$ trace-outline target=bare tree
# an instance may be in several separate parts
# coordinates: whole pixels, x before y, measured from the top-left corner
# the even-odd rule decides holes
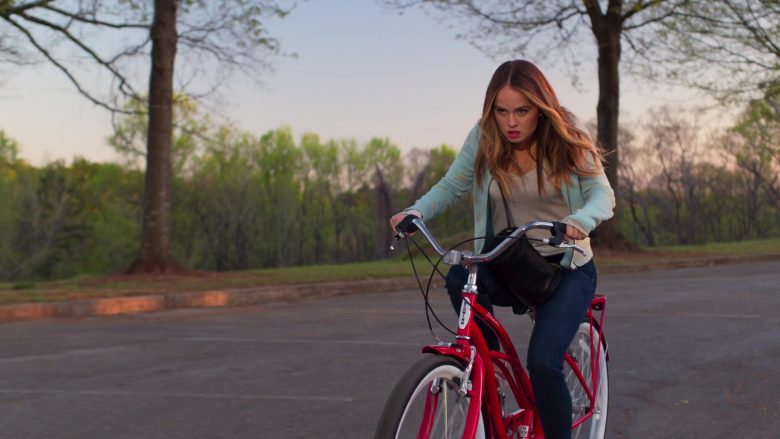
[[[620,164],[619,175],[621,187],[623,187],[621,203],[625,203],[632,219],[634,240],[641,243],[642,239],[649,247],[655,245],[655,234],[653,222],[650,216],[651,205],[645,191],[650,185],[649,163],[651,163],[652,152],[645,148],[641,148],[636,145],[636,135],[628,128],[621,126],[619,132],[619,143],[623,151],[623,159]]]
[[[660,186],[663,187],[672,203],[671,210],[671,218],[678,243],[685,244],[697,243],[698,238],[697,225],[704,189],[696,173],[698,164],[702,161],[701,150],[697,136],[698,130],[695,124],[685,119],[680,112],[675,113],[667,107],[651,112],[650,122],[646,124],[647,135],[645,139],[645,147],[652,152],[660,166]]]

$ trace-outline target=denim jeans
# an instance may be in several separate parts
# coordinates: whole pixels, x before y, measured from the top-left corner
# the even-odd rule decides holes
[[[564,270],[560,285],[552,297],[535,309],[535,322],[529,344],[526,366],[530,376],[537,406],[546,438],[555,439],[571,437],[572,407],[571,397],[563,375],[562,367],[566,351],[588,309],[595,293],[597,278],[595,264],[591,261],[575,270]],[[477,287],[479,292],[478,302],[492,313],[493,307],[490,297],[498,291],[497,299],[503,300],[503,288],[497,284],[489,269],[481,265],[478,269]],[[446,286],[452,303],[458,313],[462,299],[462,289],[467,274],[464,268],[455,266],[447,276]],[[490,349],[499,350],[497,338],[479,319],[478,324],[484,335]]]

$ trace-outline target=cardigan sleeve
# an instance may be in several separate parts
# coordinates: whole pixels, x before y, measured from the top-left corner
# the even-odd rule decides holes
[[[612,217],[616,204],[614,192],[610,185],[602,167],[598,164],[594,164],[600,168],[600,173],[594,176],[573,176],[579,183],[579,193],[580,199],[575,202],[571,202],[572,213],[563,219],[562,222],[569,222],[581,229],[584,233],[588,234],[593,230],[602,222]]]
[[[472,189],[474,177],[474,166],[479,145],[480,130],[478,123],[469,133],[464,142],[463,146],[443,178],[409,208],[404,210],[408,212],[413,211],[419,212],[426,221],[434,217],[445,210],[461,198]]]

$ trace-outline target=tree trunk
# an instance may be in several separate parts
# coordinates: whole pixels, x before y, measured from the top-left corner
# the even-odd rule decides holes
[[[378,220],[377,223],[378,228],[377,231],[378,238],[376,240],[374,257],[379,258],[387,258],[390,253],[390,247],[393,235],[391,231],[389,223],[387,220],[394,212],[391,196],[391,190],[383,173],[378,164],[375,168],[377,207]]]
[[[597,41],[598,49],[598,63],[599,97],[597,108],[597,140],[606,153],[606,175],[616,195],[619,193],[619,185],[618,170],[619,162],[618,135],[619,103],[620,91],[619,64],[621,53],[621,43],[620,38],[622,25],[619,15],[608,14],[603,16],[599,23],[593,23],[592,28]],[[634,246],[624,237],[619,227],[622,208],[618,203],[615,210],[615,217],[599,225],[598,236],[594,240],[594,244],[605,247],[614,248],[630,248]]]
[[[172,222],[171,217],[172,167],[171,157],[173,108],[173,77],[177,40],[176,20],[178,0],[156,0],[154,18],[151,29],[152,46],[149,91],[149,110],[145,188],[143,204],[143,216],[142,239],[139,257],[130,267],[129,273],[150,272],[164,273],[183,270],[181,266],[174,260],[171,251]]]

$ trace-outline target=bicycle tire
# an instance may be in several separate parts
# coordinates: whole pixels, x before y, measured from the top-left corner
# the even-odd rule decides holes
[[[606,343],[599,339],[599,324],[586,318],[580,325],[576,334],[569,347],[569,352],[578,364],[584,377],[589,380],[591,372],[591,350],[590,346],[591,326],[593,327],[594,347],[601,343],[602,351],[599,356],[598,388],[594,399],[596,407],[592,416],[572,431],[572,439],[601,439],[605,437],[608,409],[608,400],[609,392],[608,371],[606,357]],[[590,408],[590,402],[581,384],[568,364],[564,361],[564,373],[569,390],[572,396],[572,421],[574,422],[582,417]]]
[[[375,439],[394,439],[417,438],[422,425],[430,425],[430,434],[426,437],[437,438],[462,438],[470,401],[469,397],[460,396],[457,392],[464,366],[455,359],[439,355],[428,354],[412,366],[398,382],[390,395],[378,422]],[[423,419],[426,398],[430,395],[435,395],[435,408],[430,418]],[[482,415],[479,416],[476,439],[484,439],[484,425]],[[435,379],[440,379],[438,392],[430,393],[431,385]]]

